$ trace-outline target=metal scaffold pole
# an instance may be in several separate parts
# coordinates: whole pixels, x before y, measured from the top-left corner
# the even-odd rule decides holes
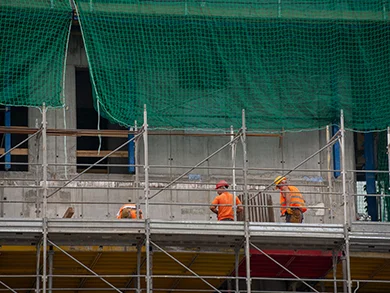
[[[235,293],[239,293],[239,278],[238,280],[239,274],[239,256],[240,248],[238,245],[235,249],[235,281]]]
[[[346,181],[346,174],[345,151],[345,134],[344,117],[344,113],[341,109],[340,116],[340,124],[341,140],[340,144],[341,156],[342,189],[343,194],[344,216],[344,237],[345,242],[344,248],[346,261],[347,287],[347,292],[352,293],[351,272],[350,265],[349,242],[349,234],[350,226],[349,219],[350,219],[348,211],[349,211],[349,206],[347,194]]]
[[[329,194],[329,203],[330,207],[329,212],[330,222],[332,223],[334,222],[333,205],[333,195],[331,194]],[[327,170],[330,170],[331,168],[331,157],[332,151],[331,147],[328,147],[327,150]],[[331,172],[327,172],[328,186],[328,192],[331,193],[333,192],[332,181],[332,174]],[[327,127],[326,125],[326,141],[328,144],[331,138],[330,133],[331,129],[329,128],[332,127],[328,125]]]
[[[337,253],[334,249],[332,252],[332,264],[333,278],[334,282],[333,283],[333,287],[334,293],[337,293],[337,262],[338,258]]]
[[[234,139],[234,130],[232,125],[230,130],[231,136],[231,140],[232,144],[231,145],[232,165],[232,187],[234,191],[233,192],[233,205],[234,221],[237,221],[237,214],[236,195],[236,169],[235,171],[236,163],[236,142]]]
[[[35,289],[36,293],[39,293],[40,289],[40,276],[39,278],[40,272],[40,257],[41,241],[39,241],[36,246],[36,282],[36,287]]]
[[[48,293],[52,293],[53,281],[53,269],[54,253],[53,248],[54,247],[50,246],[48,254],[49,268],[48,285]]]
[[[342,268],[343,280],[343,293],[347,293],[348,292],[348,288],[346,280],[348,278],[346,277],[348,273],[347,270],[347,264],[345,254],[345,250],[343,246],[343,249],[341,259]]]
[[[251,293],[251,282],[250,259],[250,246],[249,223],[249,204],[248,202],[249,200],[247,182],[248,163],[247,156],[246,133],[246,129],[245,110],[242,110],[242,134],[241,138],[243,150],[243,181],[244,203],[245,221],[244,226],[245,232],[245,245],[246,267],[246,273],[247,293]]]
[[[138,138],[134,140],[134,162],[136,166],[135,167],[135,187],[138,188],[140,187],[139,178],[139,138]],[[140,213],[140,200],[142,200],[142,195],[140,194],[138,189],[137,188],[136,203],[136,215],[137,219],[139,219]],[[136,120],[134,123],[134,129],[137,134],[138,131],[138,125]]]
[[[48,168],[47,159],[47,118],[46,113],[47,115],[47,109],[44,102],[42,109],[42,174],[43,202],[42,212],[43,224],[43,256],[42,261],[43,261],[42,284],[42,289],[43,293],[46,293],[47,277],[47,198],[48,194],[47,177],[48,177],[47,172],[47,166]]]
[[[150,247],[151,249],[150,240],[150,226],[149,203],[150,192],[149,181],[149,169],[148,146],[148,131],[147,112],[146,105],[144,105],[144,118],[143,131],[144,153],[144,174],[145,178],[144,183],[145,184],[144,189],[145,211],[145,238],[146,260],[146,292],[151,293],[153,289],[152,290],[151,267],[152,267],[151,262],[151,256]]]
[[[141,242],[140,241],[137,245],[137,267],[136,271],[137,277],[137,287],[136,291],[137,293],[141,293],[141,279],[140,274],[141,276],[141,256],[143,243]]]
[[[390,175],[390,127],[387,127],[387,149],[388,163],[388,167],[389,175]],[[387,219],[385,218],[385,214],[383,209],[382,216],[382,217],[381,221],[385,221],[389,219],[390,215],[387,215]],[[385,206],[385,203],[383,202],[381,202],[382,206],[382,210]],[[390,176],[389,177],[388,175],[389,183],[389,187],[390,185]],[[383,199],[385,199],[384,197]]]

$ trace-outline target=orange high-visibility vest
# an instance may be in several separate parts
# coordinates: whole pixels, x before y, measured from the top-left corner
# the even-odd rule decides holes
[[[215,197],[216,198],[212,201],[212,205],[216,205],[220,204],[223,205],[227,204],[232,206],[218,206],[218,220],[220,221],[224,219],[234,219],[234,214],[232,205],[234,197],[236,202],[237,207],[238,206],[243,205],[237,196],[236,197],[232,194],[228,192],[223,192],[223,193]]]
[[[300,207],[300,209],[303,213],[307,211],[307,210],[304,199],[298,188],[294,186],[287,186],[291,195],[290,200],[290,206],[293,207]],[[280,192],[280,204],[281,206],[280,211],[283,216],[286,212],[286,199],[284,195],[284,192]]]
[[[132,204],[124,204],[120,209],[117,214],[117,218],[120,219],[122,219],[122,213],[124,209],[128,209],[130,213],[130,218],[132,219],[136,219],[136,206]],[[139,217],[137,218],[141,219],[143,218],[142,216],[142,212],[139,208]]]

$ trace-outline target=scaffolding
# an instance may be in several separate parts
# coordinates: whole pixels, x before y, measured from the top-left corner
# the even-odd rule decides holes
[[[121,145],[106,154],[96,162],[69,180],[62,181],[56,187],[48,184],[47,138],[48,132],[46,115],[47,109],[43,104],[42,111],[42,126],[34,132],[23,142],[3,153],[0,158],[11,152],[29,139],[42,136],[42,181],[36,188],[42,191],[42,217],[23,219],[0,218],[1,245],[22,245],[36,243],[36,274],[0,275],[0,284],[11,292],[29,291],[42,292],[87,290],[92,291],[143,292],[173,291],[190,292],[272,292],[252,289],[253,280],[296,281],[295,286],[302,283],[305,291],[316,292],[325,292],[323,283],[328,282],[334,293],[338,291],[338,284],[342,284],[343,292],[354,293],[368,283],[390,284],[390,280],[372,280],[375,275],[367,279],[351,278],[351,251],[358,253],[366,251],[377,252],[387,251],[390,240],[390,226],[383,223],[354,222],[352,212],[354,197],[360,195],[349,193],[347,189],[347,171],[345,157],[345,139],[344,116],[342,110],[340,116],[340,130],[332,137],[328,136],[326,145],[290,170],[284,172],[283,176],[288,175],[316,155],[339,141],[341,150],[341,168],[343,224],[294,224],[255,222],[251,221],[249,211],[251,207],[250,200],[268,191],[272,184],[267,185],[257,193],[251,196],[248,182],[247,131],[245,120],[245,110],[242,111],[242,127],[236,132],[232,130],[227,136],[230,140],[214,152],[160,188],[151,188],[149,173],[149,149],[148,140],[150,133],[148,126],[147,111],[145,106],[143,126],[129,132],[134,136]],[[143,143],[144,161],[142,165],[136,160],[134,167],[144,169],[144,179],[142,183],[137,176],[135,186],[128,189],[142,190],[143,195],[137,203],[137,214],[141,206],[144,210],[144,220],[122,220],[52,219],[47,215],[50,198],[62,189],[69,188],[71,184],[88,171],[132,141],[139,147],[138,142],[142,137]],[[153,219],[150,212],[150,204],[164,205],[163,202],[151,202],[151,200],[180,181],[185,176],[224,149],[231,146],[232,156],[232,167],[233,181],[233,192],[243,192],[244,217],[243,221],[226,222],[202,221],[165,221]],[[69,245],[90,246],[96,245],[133,246],[136,252],[136,269],[133,274],[119,275],[104,275],[96,273],[93,268],[98,259],[88,266],[62,247]],[[302,278],[288,268],[288,264],[279,263],[267,250],[275,248],[332,251],[331,279]],[[190,268],[197,257],[186,263],[175,257],[174,251],[192,251],[196,248],[200,252],[218,252],[234,254],[234,269],[231,274],[209,276],[200,274]],[[251,260],[256,251],[277,265],[291,276],[280,278],[266,278],[252,276]],[[74,274],[58,275],[53,269],[53,260],[54,250],[61,252],[81,266],[90,274]],[[82,278],[81,284],[91,277],[101,280],[108,287],[88,288],[53,287],[53,278]],[[183,274],[154,274],[153,269],[155,252],[160,252],[183,268]],[[30,288],[12,288],[6,281],[13,278],[35,278],[35,284]],[[178,289],[179,280],[190,280],[197,277],[206,285],[207,289],[192,288]],[[160,279],[176,279],[170,288],[154,287],[154,282]],[[241,141],[243,168],[236,168],[236,145]],[[110,282],[110,278],[124,278],[129,279],[125,288],[121,288]],[[242,170],[242,189],[238,188],[236,182],[236,170]],[[215,279],[227,281],[227,291],[214,284]],[[343,268],[341,279],[337,277],[337,265],[340,260]],[[240,276],[238,267],[245,263],[244,276]],[[327,194],[334,196],[339,194],[330,189]],[[144,264],[146,268],[143,275],[140,270]],[[328,174],[336,170],[327,170]],[[89,188],[76,186],[71,188]],[[271,208],[280,208],[277,204]]]

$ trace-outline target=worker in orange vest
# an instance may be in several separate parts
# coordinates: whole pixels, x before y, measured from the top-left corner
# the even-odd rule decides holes
[[[136,206],[135,204],[124,204],[119,210],[117,214],[117,218],[120,219],[127,219],[125,218],[132,219],[137,219],[137,215]],[[138,212],[139,216],[138,219],[143,219],[142,214],[142,212],[139,208]]]
[[[277,176],[274,181],[276,188],[280,190],[280,206],[281,216],[286,218],[286,223],[302,223],[303,219],[303,215],[307,210],[304,199],[298,188],[294,186],[288,185],[286,177],[281,176]]]
[[[239,199],[232,194],[225,190],[230,186],[225,180],[220,180],[216,185],[216,189],[218,194],[212,202],[212,204],[209,209],[218,216],[218,221],[234,221],[234,215],[233,206],[235,201],[237,208],[237,214],[243,211],[242,203]],[[216,206],[220,204],[222,206]]]

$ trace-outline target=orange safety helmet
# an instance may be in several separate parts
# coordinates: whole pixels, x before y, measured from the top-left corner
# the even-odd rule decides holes
[[[227,187],[225,188],[229,187],[229,184],[224,180],[219,181],[216,185],[216,188],[214,189],[218,189],[222,187]]]
[[[275,187],[277,188],[278,184],[280,184],[283,180],[287,180],[286,177],[281,176],[277,176],[274,180]]]

